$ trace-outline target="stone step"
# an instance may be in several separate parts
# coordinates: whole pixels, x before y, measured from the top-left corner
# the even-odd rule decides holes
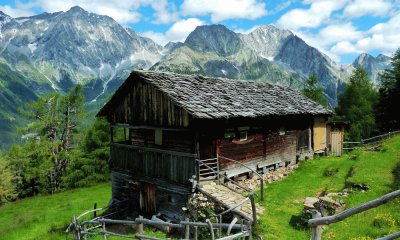
[[[224,205],[229,208],[233,207],[242,202],[246,197],[240,194],[235,192],[228,188],[223,185],[217,184],[214,182],[207,182],[207,184],[203,184],[200,188],[202,191],[211,196],[219,201]],[[252,214],[252,209],[250,199],[240,206],[235,209],[235,210],[240,212],[244,215],[249,219],[253,219]],[[264,213],[264,208],[258,204],[256,204],[256,209],[257,215]]]

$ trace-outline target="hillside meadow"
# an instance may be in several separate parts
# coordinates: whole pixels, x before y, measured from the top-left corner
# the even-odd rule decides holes
[[[266,199],[262,204],[267,208],[258,226],[255,230],[255,235],[259,235],[264,239],[310,239],[310,230],[301,226],[299,219],[303,206],[304,198],[311,196],[316,196],[322,192],[338,192],[348,187],[349,183],[361,183],[369,185],[370,189],[366,192],[354,191],[348,196],[342,198],[347,208],[359,205],[367,201],[374,199],[400,187],[400,135],[386,141],[380,151],[356,151],[341,157],[323,157],[301,163],[299,168],[285,179],[267,185],[265,193]],[[92,208],[95,202],[99,206],[106,206],[111,196],[111,187],[109,183],[105,183],[92,187],[72,190],[52,195],[33,197],[7,204],[0,208],[0,238],[9,240],[18,239],[66,239],[65,231],[72,217]],[[343,221],[324,228],[323,239],[372,239],[398,231],[400,227],[400,199],[396,199],[382,206],[354,216]],[[148,233],[160,237],[164,235],[160,233]],[[325,174],[331,171],[335,174]]]

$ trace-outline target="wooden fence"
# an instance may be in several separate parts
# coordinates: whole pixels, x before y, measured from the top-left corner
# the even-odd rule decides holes
[[[336,214],[332,216],[321,217],[321,214],[315,210],[312,214],[312,218],[308,222],[308,226],[312,228],[312,235],[311,240],[320,240],[322,235],[322,225],[327,225],[341,221],[351,216],[379,206],[388,202],[388,201],[400,196],[400,190],[392,192],[381,197],[363,204],[359,206],[348,209],[340,213]],[[395,233],[378,239],[384,240],[388,240],[393,239],[400,237],[400,232]]]
[[[103,240],[107,240],[108,235],[121,238],[136,239],[149,239],[158,240],[159,238],[143,235],[144,231],[144,225],[147,225],[159,228],[170,228],[179,229],[184,231],[184,239],[187,240],[193,235],[192,239],[198,240],[198,228],[205,228],[209,229],[211,238],[213,240],[227,240],[247,237],[251,240],[251,227],[242,221],[240,224],[236,223],[237,219],[228,224],[229,223],[213,223],[208,219],[204,222],[192,222],[187,220],[177,223],[165,222],[161,220],[154,220],[146,219],[141,216],[132,221],[128,220],[117,220],[102,218],[96,218],[85,221],[79,221],[80,218],[89,213],[93,212],[93,210],[85,213],[78,217],[74,217],[72,222],[66,232],[73,234],[75,240],[86,240],[92,236],[102,236]],[[136,228],[138,234],[132,235],[121,234],[106,230],[107,224],[120,224],[130,226]],[[226,230],[226,236],[222,236],[222,230]],[[232,230],[239,230],[239,232],[231,234]],[[218,238],[214,238],[216,234]]]
[[[389,132],[384,134],[372,137],[367,139],[363,139],[359,142],[343,142],[344,148],[343,146],[343,150],[351,151],[357,149],[361,148],[365,148],[371,150],[376,148],[380,146],[384,140],[396,135],[400,133],[400,131],[392,131],[394,132]]]

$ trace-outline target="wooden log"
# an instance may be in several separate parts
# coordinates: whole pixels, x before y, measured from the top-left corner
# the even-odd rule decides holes
[[[255,203],[254,197],[254,193],[250,194],[249,198],[250,198],[252,210],[253,219],[253,223],[251,224],[255,225],[257,222],[256,208]]]
[[[194,226],[194,240],[198,240],[198,226]]]
[[[377,207],[383,204],[384,204],[390,200],[400,196],[400,190],[397,190],[383,196],[374,200],[368,202],[356,207],[351,208],[340,213],[330,216],[323,217],[316,219],[311,219],[307,222],[309,227],[314,227],[320,225],[326,225],[337,222],[341,221],[351,216],[370,209],[373,208]]]
[[[392,234],[379,238],[375,239],[378,240],[390,240],[400,238],[400,232],[399,232]]]
[[[103,236],[103,240],[107,240],[107,238],[106,225],[103,221],[102,228]]]
[[[320,240],[322,235],[322,226],[320,225],[316,226],[313,226],[312,229],[312,233],[311,240]],[[312,213],[312,219],[317,219],[321,218],[321,213],[319,211],[315,210],[313,210]]]
[[[191,226],[187,225],[185,227],[185,239],[189,239],[190,237],[190,227]],[[184,219],[188,222],[190,220],[187,218]]]
[[[137,232],[140,234],[144,232],[143,221],[140,221],[138,225],[136,226],[138,227]],[[143,220],[143,216],[139,216],[139,219],[142,220]]]
[[[208,219],[206,219],[206,223],[208,224],[211,236],[211,240],[214,240],[215,239],[213,226],[210,220]]]

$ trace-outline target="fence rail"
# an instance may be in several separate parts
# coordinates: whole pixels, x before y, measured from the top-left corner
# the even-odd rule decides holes
[[[376,136],[370,138],[364,139],[363,139],[359,142],[350,142],[352,141],[347,142],[343,142],[344,148],[343,146],[343,150],[349,150],[347,151],[355,150],[361,148],[371,148],[369,149],[376,147],[376,146],[381,144],[383,140],[384,140],[400,133],[400,131],[392,131],[394,132],[390,132]]]
[[[381,197],[365,203],[359,206],[348,209],[340,213],[336,214],[332,216],[321,217],[320,213],[316,211],[312,213],[313,218],[308,221],[308,226],[312,228],[312,240],[320,240],[322,233],[322,225],[327,225],[341,221],[349,217],[354,215],[368,210],[379,206],[386,203],[391,200],[397,197],[400,197],[400,190],[392,192]],[[386,238],[390,236],[385,237],[380,239],[395,239],[393,238]],[[400,232],[398,233],[392,235],[394,236],[399,236]]]
[[[241,223],[239,224],[234,221],[230,224],[226,223],[211,223],[210,221],[204,222],[192,222],[187,220],[176,223],[165,222],[161,220],[152,220],[141,217],[137,218],[134,220],[119,220],[100,218],[79,222],[77,217],[73,217],[73,223],[67,228],[67,233],[73,232],[74,238],[76,240],[85,240],[91,236],[103,236],[103,240],[107,240],[107,236],[113,236],[122,238],[139,239],[160,239],[154,237],[143,235],[144,225],[159,227],[166,227],[178,229],[184,229],[185,235],[184,239],[189,239],[190,235],[190,230],[192,227],[193,239],[198,239],[198,228],[205,228],[210,229],[213,240],[215,239],[214,230],[219,228],[218,235],[218,239],[235,239],[251,235],[251,228],[247,224]],[[130,235],[121,234],[106,230],[106,224],[121,224],[136,227],[138,234]],[[227,236],[221,237],[222,229],[227,230]],[[241,230],[237,233],[231,234],[231,230]],[[87,227],[93,225],[96,227]]]

